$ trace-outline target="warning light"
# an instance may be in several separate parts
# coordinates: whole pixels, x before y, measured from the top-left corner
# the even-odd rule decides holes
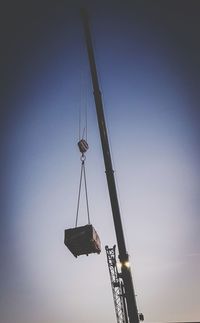
[[[125,267],[130,268],[130,264],[127,260],[124,264]]]
[[[130,268],[130,264],[129,261],[124,261],[126,262],[120,263],[121,267],[124,266],[122,267]]]

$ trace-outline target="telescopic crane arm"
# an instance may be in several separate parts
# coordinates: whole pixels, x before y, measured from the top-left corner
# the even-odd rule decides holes
[[[93,87],[93,91],[100,134],[103,153],[107,181],[111,205],[115,229],[116,235],[119,254],[119,259],[122,265],[121,269],[121,273],[124,285],[125,294],[125,298],[127,307],[129,323],[139,323],[139,319],[134,290],[130,266],[129,261],[129,256],[127,252],[125,242],[118,200],[113,168],[112,163],[107,132],[103,108],[101,93],[99,86],[98,78],[94,54],[89,23],[89,19],[87,13],[85,9],[81,9],[81,16],[83,24],[84,31],[87,50],[89,61],[90,68]]]

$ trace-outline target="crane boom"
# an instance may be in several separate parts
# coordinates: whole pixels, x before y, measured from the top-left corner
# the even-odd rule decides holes
[[[119,254],[119,259],[121,263],[121,270],[122,278],[124,286],[127,309],[128,313],[129,323],[139,323],[138,313],[133,284],[130,266],[129,261],[129,256],[127,252],[121,219],[120,211],[116,187],[115,180],[110,151],[106,125],[104,114],[101,92],[99,86],[98,77],[95,60],[90,29],[88,15],[85,9],[81,9],[81,16],[83,24],[84,31],[87,50],[89,61],[91,75],[93,87],[93,91],[95,102],[100,135],[103,153],[107,181],[111,205],[114,223]]]

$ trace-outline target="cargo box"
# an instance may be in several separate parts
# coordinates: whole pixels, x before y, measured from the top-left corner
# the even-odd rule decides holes
[[[79,227],[78,227],[65,230],[65,234],[64,241],[65,244],[74,256],[76,257],[80,255],[87,255],[93,253],[98,253],[98,255],[101,251],[101,245],[99,237],[96,231],[92,225],[87,225]]]

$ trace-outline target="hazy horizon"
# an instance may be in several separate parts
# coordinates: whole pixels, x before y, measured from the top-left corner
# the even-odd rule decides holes
[[[48,2],[5,3],[2,10],[3,18],[2,58],[3,92],[1,110],[1,242],[0,246],[1,254],[0,284],[1,288],[0,323],[89,323],[116,322],[104,245],[113,246],[116,242],[103,161],[88,64],[79,12],[80,5],[85,4],[89,11],[97,65],[102,93],[116,179],[125,238],[130,259],[138,309],[145,316],[145,323],[200,321],[200,275],[200,238],[199,234],[200,186],[200,127],[199,93],[200,77],[199,13],[200,5],[194,1],[161,2],[157,1],[82,1]],[[89,148],[86,161],[87,180],[91,222],[99,234],[102,245],[101,255],[80,256],[76,260],[64,245],[64,230],[74,226],[75,220],[80,170],[80,156],[77,146],[80,108],[83,114],[87,105]],[[84,201],[82,200],[79,225],[87,223]]]

